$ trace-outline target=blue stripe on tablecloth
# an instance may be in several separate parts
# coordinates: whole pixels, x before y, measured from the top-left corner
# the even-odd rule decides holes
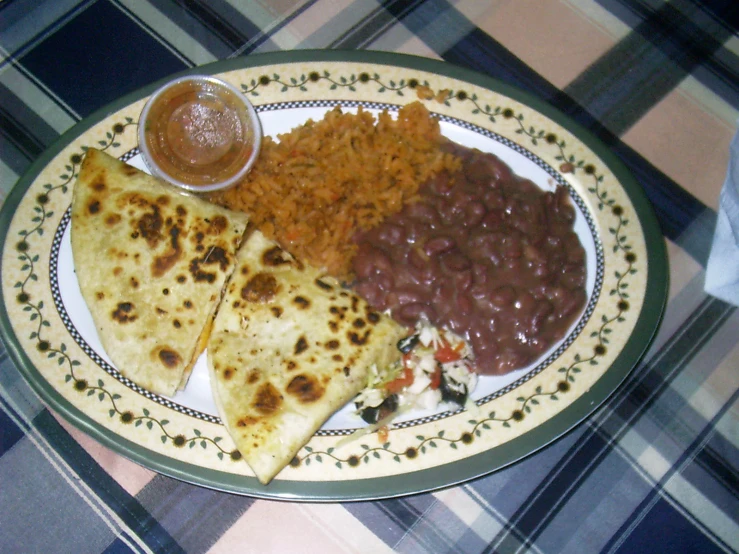
[[[682,471],[686,465],[699,454],[708,435],[713,432],[715,422],[729,410],[739,396],[738,390],[728,402],[724,404],[712,421],[707,424],[665,474],[657,485],[652,488],[649,494],[633,512],[631,516],[614,536],[614,541],[607,547],[619,546],[619,551],[634,552],[633,547],[648,542],[650,532],[657,528],[663,529],[663,537],[670,537],[674,533],[686,542],[690,547],[688,551],[701,552],[728,552],[731,548],[712,533],[693,519],[689,514],[679,512],[669,507],[663,497],[668,495],[664,489],[666,484],[675,474]],[[730,512],[728,516],[736,518],[736,512]],[[668,543],[666,551],[678,551],[670,549]]]
[[[208,2],[179,2],[175,3],[168,0],[152,0],[151,4],[164,14],[174,23],[187,32],[188,38],[197,41],[218,59],[224,59],[240,48],[252,37],[261,33],[260,27],[246,17],[229,3],[222,0],[215,0]]]
[[[0,411],[0,457],[8,451],[26,435],[21,429],[10,417],[3,407]],[[2,407],[1,402],[0,407]]]
[[[206,552],[257,500],[249,497],[223,493],[183,482],[157,474],[136,496],[136,499],[152,516],[162,528],[177,538],[179,546],[188,552]]]
[[[102,551],[102,554],[128,554],[136,551],[131,548],[130,545],[125,542],[120,538],[116,538],[109,546]]]
[[[58,133],[45,122],[36,112],[31,109],[19,98],[0,83],[0,97],[4,98],[0,106],[0,149],[3,153],[3,160],[16,174],[21,174],[33,160],[34,160],[59,137]],[[13,150],[12,155],[9,149]]]
[[[383,501],[379,503],[379,508],[386,517],[400,530],[407,530],[395,548],[407,552],[413,550],[424,552],[455,552],[458,547],[456,543],[457,536],[450,536],[450,529],[442,525],[437,525],[438,518],[428,518],[428,512],[438,501],[431,495],[422,495],[400,499]],[[456,516],[448,512],[448,518],[447,522],[457,520]]]
[[[271,22],[267,31],[260,29],[258,33],[250,38],[243,46],[237,49],[228,56],[235,57],[249,54],[255,52],[266,52],[280,50],[273,42],[272,37],[291,24],[300,16],[316,4],[320,0],[305,0],[288,15],[281,19],[277,19]]]
[[[51,36],[47,37],[18,59],[19,63],[83,117],[125,94],[134,91],[151,82],[187,67],[186,63],[108,1],[100,0],[80,13]],[[48,59],[53,59],[55,63],[49,64]],[[125,42],[117,37],[126,37]],[[86,86],[78,86],[83,81]]]
[[[685,469],[685,478],[694,483],[699,484],[701,489],[705,489],[705,495],[710,498],[726,513],[739,514],[739,474],[737,470],[739,466],[739,449],[719,433],[715,433],[693,461],[690,467]],[[705,483],[705,474],[709,477],[711,482]],[[699,477],[693,476],[699,473]]]
[[[375,502],[353,503],[344,503],[343,508],[355,516],[375,534],[396,552],[441,552],[479,551],[485,543],[463,522],[433,495],[426,494]]]
[[[47,36],[54,33],[59,27],[74,17],[89,4],[97,0],[37,0],[34,6],[29,6],[30,2],[10,1],[0,2],[0,44],[9,56],[0,61],[0,70],[14,57],[21,56],[25,51]]]
[[[436,1],[424,2],[420,0],[405,1],[399,0],[387,0],[381,2],[366,16],[354,26],[347,29],[340,35],[332,38],[326,46],[331,48],[352,49],[366,48],[369,44],[385,33],[390,28],[399,23],[406,25],[412,20],[411,15],[426,3],[436,4]]]
[[[608,551],[627,554],[645,552],[699,553],[703,554],[722,553],[727,551],[707,540],[704,534],[694,526],[667,502],[663,499],[658,499],[650,508],[646,514],[640,513],[641,520],[625,534],[625,539],[617,545],[608,545]],[[654,529],[660,529],[659,545],[655,544]]]
[[[399,22],[406,33],[395,33],[390,35],[395,41],[406,41],[412,38],[420,39],[435,52],[439,54],[447,50],[453,45],[457,38],[465,35],[475,28],[475,24],[459,12],[451,2],[446,0],[430,0],[414,6],[414,10],[408,10],[403,3],[385,3],[386,8]],[[382,46],[382,50],[395,50],[403,45],[399,42],[386,45],[384,40],[377,37]],[[365,43],[360,47],[371,47],[375,44]]]

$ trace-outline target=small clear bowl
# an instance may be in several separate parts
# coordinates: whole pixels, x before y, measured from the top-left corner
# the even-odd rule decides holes
[[[258,157],[262,138],[261,124],[253,105],[238,88],[223,80],[204,75],[196,75],[175,79],[156,90],[146,103],[139,120],[138,137],[140,151],[147,167],[154,175],[190,192],[209,192],[229,188],[241,180],[249,171]]]

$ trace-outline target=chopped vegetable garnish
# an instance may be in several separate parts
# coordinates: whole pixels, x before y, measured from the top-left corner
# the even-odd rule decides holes
[[[422,320],[409,336],[399,341],[397,347],[403,354],[400,362],[390,367],[381,369],[373,366],[366,388],[354,399],[358,415],[379,432],[388,433],[393,417],[412,409],[434,410],[442,403],[449,403],[465,409],[474,404],[469,397],[477,382],[477,376],[472,370],[474,362],[471,348],[463,339],[446,330],[439,330]],[[382,426],[376,424],[384,422]]]

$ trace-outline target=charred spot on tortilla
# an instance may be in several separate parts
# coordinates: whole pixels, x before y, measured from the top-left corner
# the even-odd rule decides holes
[[[320,279],[315,279],[315,284],[320,288],[327,291],[331,291],[334,289],[331,285]]]
[[[335,350],[339,348],[340,347],[340,343],[338,340],[332,339],[333,340],[329,340],[326,344],[326,348],[330,350]]]
[[[210,221],[209,230],[212,234],[219,235],[225,231],[228,227],[228,221],[225,217],[221,216],[217,216]]]
[[[158,207],[154,205],[151,206],[152,212],[143,214],[136,223],[136,227],[140,236],[146,241],[150,248],[155,248],[162,239],[162,230],[164,223],[161,213]]]
[[[209,279],[206,275],[215,275],[211,272],[207,272],[201,269],[205,265],[212,265],[217,264],[222,271],[229,265],[230,259],[225,250],[219,246],[212,246],[205,255],[192,259],[190,263],[190,272],[197,281]]]
[[[301,336],[297,341],[295,345],[294,352],[295,355],[298,355],[304,352],[308,349],[308,343],[305,337]]]
[[[294,303],[299,309],[304,310],[310,307],[310,301],[306,298],[302,296],[298,295],[293,300]]]
[[[268,382],[260,386],[256,394],[253,406],[259,412],[265,415],[271,414],[278,410],[282,402],[283,398],[275,386]]]
[[[181,258],[183,253],[183,251],[179,241],[180,231],[179,227],[172,227],[169,232],[170,238],[170,248],[166,254],[155,257],[152,266],[152,275],[155,277],[160,277],[174,267]]]
[[[281,317],[283,310],[280,306],[272,306],[271,309],[272,314],[277,318]]]
[[[367,324],[366,321],[361,318],[356,318],[352,323],[353,327],[360,329],[364,328]]]
[[[121,216],[118,214],[111,214],[106,218],[105,223],[108,227],[112,227],[118,224],[121,220]]]
[[[119,323],[124,324],[135,321],[137,319],[137,315],[134,311],[134,305],[129,302],[120,302],[112,314],[113,319]]]
[[[294,377],[288,384],[286,389],[288,393],[296,397],[301,403],[311,403],[316,401],[323,397],[325,390],[314,376],[310,375],[301,374]]]
[[[298,365],[296,361],[292,360],[288,360],[286,366],[287,364],[287,369],[288,371],[292,371],[298,367]]]
[[[370,330],[366,330],[363,335],[352,331],[348,332],[348,336],[351,343],[358,346],[366,345],[370,336]]]
[[[286,264],[292,264],[293,259],[277,245],[265,251],[262,256],[262,263],[267,267],[275,267]]]
[[[249,280],[241,290],[241,297],[248,302],[258,303],[262,303],[270,301],[278,293],[279,287],[276,279],[272,274],[261,272],[253,276]]]
[[[161,347],[163,348],[158,349],[157,356],[163,365],[168,368],[174,368],[181,363],[182,359],[178,352],[173,349],[165,347]]]
[[[101,206],[100,207],[100,202],[97,200],[92,200],[88,205],[88,211],[91,215],[95,215],[100,212]]]
[[[237,421],[236,425],[239,427],[247,427],[256,424],[258,421],[258,419],[250,416],[245,416]]]
[[[250,384],[254,384],[260,380],[261,376],[261,372],[257,369],[252,369],[248,374],[246,382]]]

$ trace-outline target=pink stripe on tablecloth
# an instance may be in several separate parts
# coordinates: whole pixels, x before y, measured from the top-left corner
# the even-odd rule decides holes
[[[558,0],[520,0],[498,4],[474,21],[477,25],[542,76],[559,88],[563,88],[614,45],[615,39],[585,16]]]
[[[231,527],[209,551],[209,554],[223,554],[237,552],[244,554],[271,552],[300,553],[307,552],[319,552],[323,554],[356,553],[379,554],[392,551],[390,547],[383,542],[339,504],[296,504],[273,501],[258,501]],[[273,525],[265,525],[264,522],[273,522]]]

